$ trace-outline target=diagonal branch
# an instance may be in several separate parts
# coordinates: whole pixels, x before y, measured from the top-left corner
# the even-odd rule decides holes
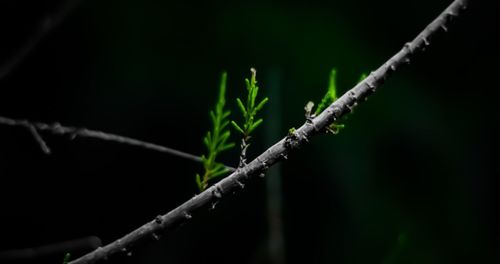
[[[434,36],[441,32],[445,32],[451,21],[465,10],[468,0],[456,0],[411,42],[404,45],[403,49],[395,55],[361,82],[338,99],[314,119],[309,119],[298,129],[275,144],[243,168],[239,168],[228,177],[223,179],[203,192],[187,201],[166,214],[159,216],[121,238],[107,245],[70,262],[70,264],[93,263],[120,252],[126,252],[139,243],[149,239],[157,239],[160,233],[165,233],[186,222],[199,210],[215,204],[225,196],[242,189],[244,183],[251,179],[263,174],[272,165],[286,158],[291,151],[305,144],[313,135],[324,132],[327,126],[350,112],[359,102],[363,102],[371,94],[395,71],[409,62],[413,56],[422,51],[427,47]]]
[[[163,146],[120,135],[82,128],[63,126],[59,123],[49,124],[37,122],[30,122],[26,120],[18,120],[0,116],[0,124],[12,126],[18,126],[27,128],[33,135],[35,139],[39,144],[43,152],[50,155],[50,149],[37,131],[46,131],[56,135],[69,135],[72,140],[77,137],[91,138],[115,142],[123,144],[135,146],[172,155],[182,158],[197,162],[202,162],[200,157],[189,153]],[[235,168],[228,166],[225,167],[231,171],[235,171]]]

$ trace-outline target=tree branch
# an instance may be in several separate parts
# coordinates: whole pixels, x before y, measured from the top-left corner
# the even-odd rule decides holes
[[[78,5],[81,0],[66,0],[62,2],[64,2],[55,14],[44,17],[32,36],[28,38],[28,40],[20,46],[20,47],[9,60],[2,65],[0,65],[0,80],[2,79],[12,72],[36,47],[41,41],[69,15]]]
[[[59,123],[49,124],[38,122],[30,122],[26,120],[18,120],[0,116],[0,124],[12,126],[18,126],[27,128],[33,135],[44,153],[50,154],[50,149],[37,131],[46,131],[56,135],[69,135],[72,140],[77,137],[91,138],[115,142],[123,144],[135,146],[172,155],[193,161],[202,162],[201,157],[178,150],[163,146],[120,135],[82,128],[63,126]],[[226,168],[232,172],[236,169],[226,165]]]
[[[58,254],[63,254],[69,252],[89,250],[93,250],[101,245],[101,239],[95,236],[88,236],[90,237],[85,237],[62,242],[35,247],[30,248],[18,249],[9,250],[0,252],[0,261],[18,261],[38,259],[38,258]]]
[[[229,176],[164,215],[159,216],[123,237],[107,245],[70,262],[71,264],[94,263],[99,260],[107,258],[117,253],[129,251],[132,247],[145,240],[158,238],[160,233],[165,233],[186,222],[199,210],[215,204],[227,195],[241,190],[245,182],[262,174],[272,165],[286,158],[290,152],[308,142],[309,138],[318,133],[324,133],[326,127],[346,114],[350,113],[357,104],[364,101],[371,94],[393,73],[402,66],[408,64],[412,57],[426,48],[434,36],[441,32],[445,32],[451,21],[465,10],[468,0],[456,0],[430,24],[411,42],[404,45],[403,49],[396,54],[364,80],[339,98],[314,119],[309,119],[298,129],[286,137],[282,139],[244,167],[238,169]]]

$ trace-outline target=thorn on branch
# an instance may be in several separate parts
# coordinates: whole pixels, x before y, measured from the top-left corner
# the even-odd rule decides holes
[[[187,212],[184,212],[184,217],[187,221],[188,220],[192,219],[192,215]]]
[[[212,192],[213,195],[218,199],[222,198],[222,190],[220,186],[218,185],[217,184]]]
[[[159,216],[156,216],[155,220],[154,220],[156,224],[162,224],[163,220],[161,215],[157,215]]]
[[[423,41],[425,45],[425,46],[429,46],[430,44],[429,40],[425,37],[423,37]]]
[[[241,189],[244,189],[245,185],[246,184],[244,184],[240,181],[239,180],[235,180],[235,184]]]
[[[162,239],[161,238],[161,236],[159,234],[155,233],[152,234],[153,239],[158,240]]]

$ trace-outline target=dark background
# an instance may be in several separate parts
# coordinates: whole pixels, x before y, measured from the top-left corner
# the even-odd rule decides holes
[[[337,67],[340,93],[352,87],[361,74],[375,69],[413,38],[452,1],[439,0],[263,1],[108,1],[84,0],[44,37],[28,55],[0,81],[0,116],[84,127],[130,136],[197,154],[204,153],[202,138],[209,127],[208,111],[214,104],[221,71],[228,70],[228,106],[237,114],[234,97],[244,95],[244,78],[249,76],[249,67],[256,67],[261,90],[271,97],[264,114],[266,124],[258,131],[248,154],[252,157],[304,122],[303,107],[310,100],[319,101],[326,88],[329,71]],[[498,203],[498,97],[499,29],[495,1],[472,1],[470,11],[411,65],[394,75],[380,90],[345,120],[346,128],[338,136],[322,135],[291,156],[273,176],[282,179],[282,209],[285,263],[495,263],[500,261]],[[54,154],[45,156],[27,129],[0,125],[0,251],[36,246],[96,235],[106,244],[179,205],[197,192],[193,176],[203,169],[197,163],[143,149],[90,139],[62,137],[41,133]],[[131,257],[117,256],[108,263],[277,263],[269,259],[266,178],[248,184],[244,191],[221,202],[215,210],[197,215],[191,222],[157,242],[135,248]],[[9,62],[46,19],[58,13],[63,1],[15,1],[0,2],[0,66]],[[36,260],[31,263],[62,263],[63,252]],[[236,166],[239,152],[236,148],[221,157],[223,162]]]

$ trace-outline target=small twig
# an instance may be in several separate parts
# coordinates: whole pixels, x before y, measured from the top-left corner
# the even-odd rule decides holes
[[[51,150],[50,149],[47,145],[46,143],[38,132],[36,128],[32,125],[28,125],[28,128],[37,142],[40,146],[42,150],[45,154],[51,154]]]
[[[20,48],[4,63],[0,67],[0,80],[2,79],[12,72],[36,47],[44,38],[66,18],[78,5],[81,0],[65,0],[61,7],[57,10],[55,14],[45,16],[40,23],[32,36],[28,38],[28,40],[20,46]]]
[[[24,127],[30,130],[42,149],[46,154],[50,154],[50,149],[37,131],[46,131],[56,135],[69,135],[73,139],[78,136],[78,137],[91,138],[120,143],[139,147],[164,153],[197,162],[202,162],[201,157],[178,150],[128,137],[110,133],[82,128],[63,126],[59,123],[49,124],[37,122],[31,122],[24,120],[18,120],[0,116],[0,124],[12,126],[19,126]],[[226,168],[232,172],[235,168],[226,165]]]
[[[243,183],[265,172],[269,167],[286,158],[291,151],[300,147],[308,142],[310,137],[319,133],[324,132],[326,127],[343,116],[351,112],[357,104],[366,100],[394,71],[407,64],[412,57],[429,45],[431,38],[439,33],[444,32],[454,17],[460,15],[466,8],[467,0],[456,0],[419,34],[412,42],[408,43],[395,55],[365,79],[340,97],[315,118],[309,120],[292,134],[282,139],[244,167],[237,170],[230,175],[166,214],[159,216],[119,239],[107,245],[70,262],[69,264],[91,264],[120,252],[128,252],[136,245],[148,239],[156,239],[160,233],[164,233],[175,228],[191,219],[193,213],[215,204],[228,195],[242,189]]]
[[[18,249],[9,250],[0,252],[0,262],[15,261],[27,260],[32,259],[36,259],[41,257],[78,251],[87,250],[91,249],[92,250],[97,248],[102,245],[100,238],[93,236],[89,236],[91,237],[86,237],[67,241],[30,248]]]

